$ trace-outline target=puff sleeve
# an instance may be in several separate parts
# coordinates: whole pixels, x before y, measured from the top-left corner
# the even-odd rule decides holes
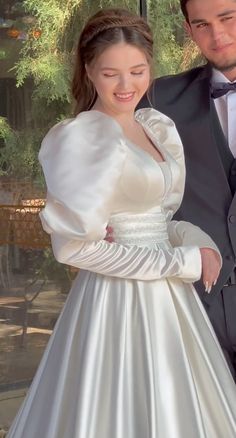
[[[103,240],[106,234],[106,227],[112,212],[116,187],[121,177],[123,168],[127,153],[127,149],[121,128],[114,119],[97,111],[88,111],[80,114],[74,119],[64,121],[52,128],[44,139],[39,155],[39,159],[42,165],[48,190],[46,207],[41,214],[41,218],[44,229],[51,234],[52,245],[55,257],[59,261],[83,269],[105,275],[131,279],[148,280],[157,279],[165,277],[177,277],[187,281],[195,281],[201,276],[201,262],[196,268],[196,253],[195,248],[189,246],[166,249],[152,249],[130,245],[122,245],[115,243],[110,243]]]

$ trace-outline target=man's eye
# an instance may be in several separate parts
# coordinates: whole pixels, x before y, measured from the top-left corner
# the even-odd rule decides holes
[[[223,21],[227,21],[232,19],[234,17],[232,16],[225,16],[227,17],[223,17],[222,20]]]
[[[208,27],[206,26],[209,24],[205,23],[201,23],[196,26],[196,27],[201,29],[202,28]]]

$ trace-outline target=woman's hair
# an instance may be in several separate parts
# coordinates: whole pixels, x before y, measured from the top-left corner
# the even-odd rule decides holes
[[[93,84],[88,77],[86,70],[85,65],[89,65],[97,59],[106,49],[115,44],[123,42],[129,44],[138,48],[145,53],[148,62],[151,64],[153,53],[153,41],[151,31],[148,25],[144,19],[124,9],[103,9],[89,19],[80,36],[77,49],[76,61],[74,75],[72,85],[72,93],[76,101],[76,114],[82,111],[91,109],[96,100],[97,94]]]

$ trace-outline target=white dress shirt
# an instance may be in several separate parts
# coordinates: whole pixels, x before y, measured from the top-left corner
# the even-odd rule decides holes
[[[219,119],[221,126],[225,136],[228,141],[229,147],[235,159],[236,157],[236,91],[229,91],[228,93],[218,98],[214,99],[214,102]],[[213,84],[219,82],[231,82],[225,77],[223,73],[215,69],[213,69],[212,77],[211,82]]]

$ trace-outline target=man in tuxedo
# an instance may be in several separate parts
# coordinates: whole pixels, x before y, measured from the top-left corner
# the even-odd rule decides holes
[[[223,266],[217,282],[210,294],[206,293],[202,283],[197,283],[196,287],[214,328],[234,377],[236,376],[236,216],[236,84],[236,40],[236,0],[180,0],[181,8],[185,17],[187,30],[207,60],[207,64],[183,73],[154,80],[149,97],[142,100],[140,107],[152,106],[173,119],[183,142],[186,160],[186,187],[182,205],[176,216],[177,220],[187,220],[199,226],[212,237],[220,249],[223,260]]]

